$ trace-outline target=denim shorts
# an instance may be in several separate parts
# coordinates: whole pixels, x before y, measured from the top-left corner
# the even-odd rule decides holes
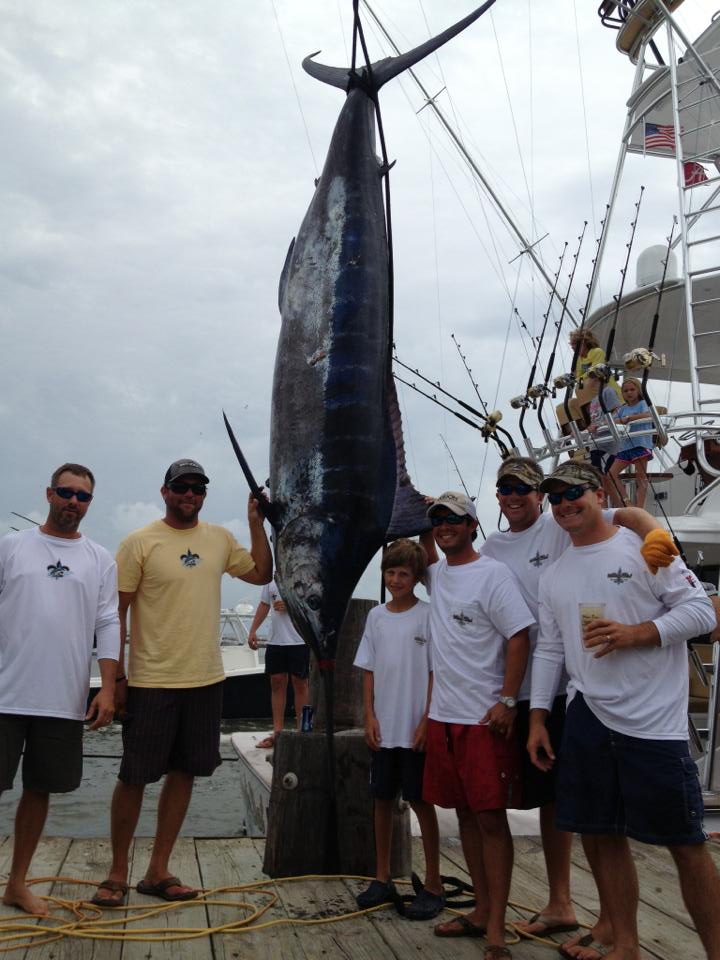
[[[577,693],[568,708],[557,783],[556,825],[561,830],[583,834],[606,834],[623,835],[648,844],[665,845],[686,845],[703,843],[706,837],[703,827],[703,801],[697,768],[685,741],[640,739],[610,730],[593,714],[581,694]]]

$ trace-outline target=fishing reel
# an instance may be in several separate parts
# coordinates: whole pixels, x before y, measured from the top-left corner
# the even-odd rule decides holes
[[[534,400],[542,398],[546,398],[550,396],[551,392],[548,386],[544,383],[532,385],[528,391],[528,397]]]
[[[659,357],[647,348],[642,347],[634,349],[625,355],[623,359],[624,366],[628,370],[649,369],[655,360],[660,360]]]
[[[510,400],[510,404],[513,409],[527,409],[532,405],[528,395],[522,395],[514,397]]]
[[[573,387],[577,381],[573,373],[564,373],[554,378],[553,382],[555,389],[565,389]]]
[[[488,439],[495,433],[497,425],[502,419],[502,414],[498,409],[488,414],[482,427],[481,428],[481,435],[486,439]]]
[[[608,382],[613,374],[613,371],[609,363],[597,363],[588,370],[588,377],[599,380],[604,383]]]

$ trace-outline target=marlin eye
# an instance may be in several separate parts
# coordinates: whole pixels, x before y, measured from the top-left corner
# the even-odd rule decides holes
[[[310,609],[315,611],[319,609],[321,604],[320,596],[313,594],[307,598],[306,602]]]

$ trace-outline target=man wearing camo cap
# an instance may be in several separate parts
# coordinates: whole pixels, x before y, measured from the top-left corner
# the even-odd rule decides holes
[[[536,620],[538,616],[538,595],[540,576],[547,567],[561,556],[570,545],[570,537],[554,519],[551,512],[542,512],[543,495],[539,489],[545,478],[541,466],[529,457],[511,457],[501,463],[497,474],[496,495],[502,514],[508,522],[509,530],[491,532],[482,548],[482,554],[504,563],[515,575],[524,600]],[[522,809],[540,808],[540,824],[549,888],[549,899],[543,909],[528,921],[520,921],[516,925],[536,937],[578,929],[570,894],[570,860],[572,836],[555,828],[555,771],[542,772],[531,761],[525,747],[528,738],[531,659],[537,636],[537,626],[530,628],[530,659],[518,698],[516,730],[522,749]],[[644,509],[624,508],[606,512],[607,521],[629,528],[642,537],[660,525]],[[560,747],[564,722],[567,678],[563,677],[547,720],[547,726],[555,750]],[[572,462],[567,465],[573,470],[576,463]]]
[[[683,898],[710,959],[720,960],[720,878],[705,846],[702,797],[697,770],[688,750],[687,700],[689,696],[686,641],[715,628],[715,612],[702,587],[679,557],[653,574],[640,555],[640,540],[630,531],[612,526],[603,514],[602,474],[586,464],[563,463],[539,486],[548,496],[556,522],[571,536],[571,546],[542,575],[539,594],[540,628],[533,661],[529,748],[534,763],[547,770],[557,756],[543,725],[564,666],[569,676],[567,716],[559,763],[556,825],[563,830],[580,833],[611,930],[613,960],[640,960],[637,924],[638,883],[628,839],[668,847],[677,867]],[[608,943],[593,930],[570,956],[588,957]]]

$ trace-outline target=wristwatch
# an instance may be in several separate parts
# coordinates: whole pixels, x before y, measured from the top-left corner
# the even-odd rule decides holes
[[[498,701],[504,705],[509,709],[515,709],[517,705],[517,701],[516,698],[509,696],[500,696]]]

